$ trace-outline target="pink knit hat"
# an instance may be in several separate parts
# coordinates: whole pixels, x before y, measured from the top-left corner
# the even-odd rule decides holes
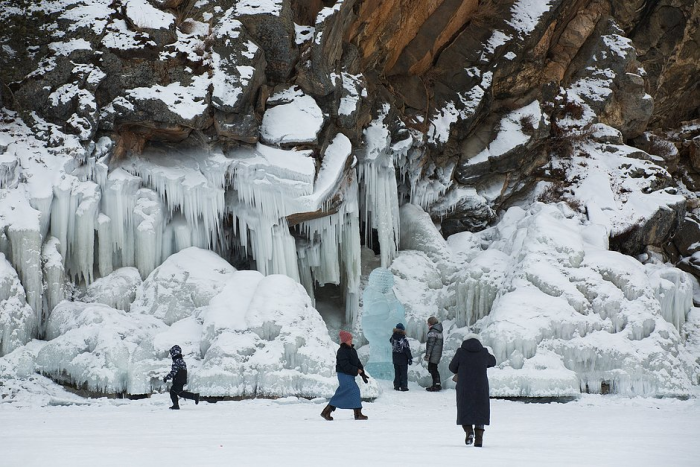
[[[351,340],[353,337],[351,333],[343,330],[342,329],[339,333],[340,342],[343,343],[345,343]]]

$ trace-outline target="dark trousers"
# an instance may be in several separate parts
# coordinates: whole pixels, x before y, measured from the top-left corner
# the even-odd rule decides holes
[[[433,386],[441,386],[441,382],[440,375],[438,369],[438,365],[439,364],[430,362],[429,364],[428,362],[428,370],[430,374],[432,377],[433,382]]]
[[[393,384],[395,389],[403,388],[407,388],[407,376],[408,364],[398,364],[394,363],[393,366],[394,366],[395,376]]]
[[[173,385],[170,390],[170,396],[174,407],[179,407],[178,396],[188,399],[195,400],[195,394],[184,390],[182,385]]]

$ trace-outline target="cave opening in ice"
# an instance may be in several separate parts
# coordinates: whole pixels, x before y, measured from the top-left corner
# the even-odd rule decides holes
[[[344,289],[342,285],[331,284],[319,285],[314,286],[315,307],[321,316],[331,336],[336,336],[341,329],[351,328],[352,324],[347,322],[345,312],[345,304]]]

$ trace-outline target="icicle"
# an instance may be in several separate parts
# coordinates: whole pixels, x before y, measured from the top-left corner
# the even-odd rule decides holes
[[[62,258],[59,251],[60,249],[59,241],[54,237],[49,237],[42,247],[42,261],[44,284],[46,292],[44,296],[42,318],[40,322],[39,333],[40,338],[44,336],[45,328],[46,323],[50,316],[51,311],[65,298],[65,271]]]
[[[53,189],[54,197],[52,203],[50,225],[51,223],[51,234],[58,239],[61,257],[65,260],[67,256],[69,223],[74,213],[71,209],[71,198],[73,186],[78,183],[77,178],[70,175],[64,175],[58,183],[54,185]]]
[[[0,357],[7,354],[24,345],[37,335],[38,320],[35,311],[26,303],[25,293],[16,271],[6,259],[4,254],[0,253]]]
[[[141,185],[141,179],[130,174],[120,168],[113,170],[106,178],[102,190],[102,212],[112,220],[112,248],[118,258],[114,263],[114,267],[135,266],[134,255],[133,214],[136,201],[136,193]]]
[[[112,247],[113,243],[112,234],[112,224],[111,220],[107,215],[100,213],[98,216],[97,224],[98,238],[98,270],[100,277],[104,277],[110,274],[113,270],[113,252]]]
[[[80,182],[73,186],[71,197],[71,210],[74,215],[69,218],[68,238],[67,271],[77,279],[81,278],[88,284],[93,281],[95,234],[97,224],[98,211],[100,203],[101,193],[98,184],[91,182]]]
[[[363,131],[366,147],[363,160],[358,169],[359,179],[363,181],[364,196],[362,200],[361,209],[365,226],[366,244],[371,245],[371,229],[377,229],[381,251],[381,266],[388,269],[398,249],[400,232],[396,172],[393,159],[394,155],[390,148],[390,134],[386,125],[382,123],[388,111],[386,105],[383,113]]]
[[[163,250],[163,244],[164,210],[159,197],[157,193],[149,189],[140,189],[136,195],[138,199],[134,210],[135,240],[135,255],[136,265],[142,278],[146,278],[162,261],[161,255]]]

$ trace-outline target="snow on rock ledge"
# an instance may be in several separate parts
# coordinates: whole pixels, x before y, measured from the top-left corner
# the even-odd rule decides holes
[[[261,128],[261,138],[264,143],[275,145],[289,145],[309,143],[316,144],[318,140],[318,135],[324,123],[325,118],[320,108],[313,97],[304,94],[295,88],[279,93],[270,97],[269,104],[281,99],[280,94],[290,97],[288,101],[267,109],[263,117]]]

